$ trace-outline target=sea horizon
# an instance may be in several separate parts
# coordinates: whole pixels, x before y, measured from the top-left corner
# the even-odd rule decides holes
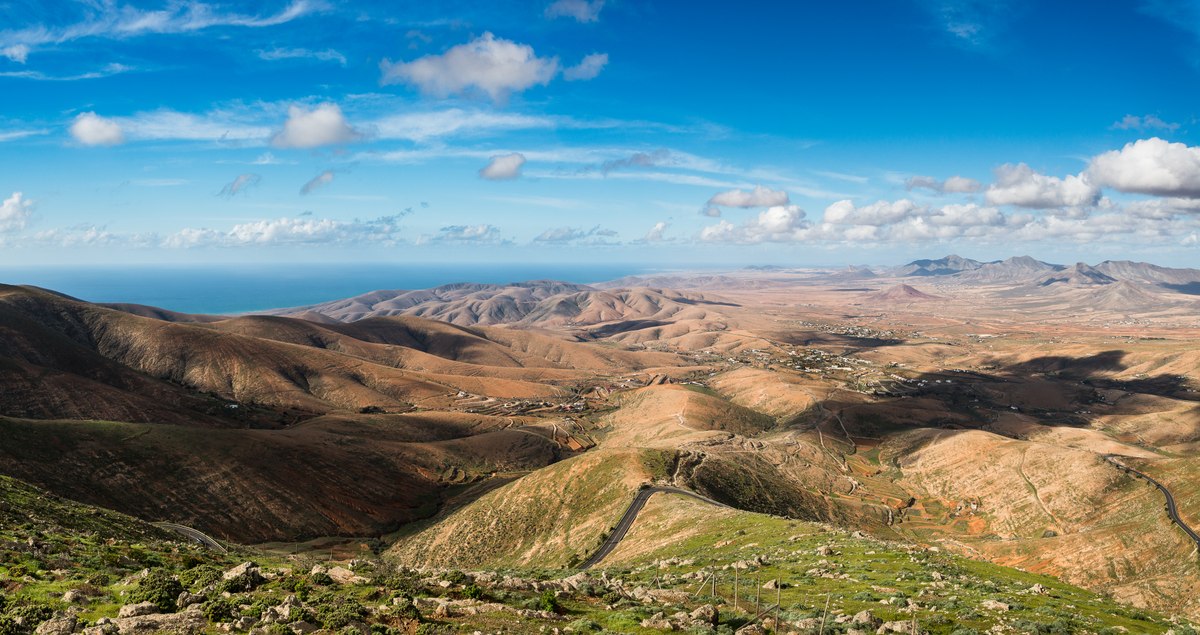
[[[88,302],[142,304],[184,313],[231,315],[316,304],[386,289],[423,289],[458,283],[502,284],[546,279],[583,284],[605,282],[626,276],[665,271],[663,267],[621,263],[569,265],[541,263],[517,264],[398,264],[244,265],[198,264],[160,266],[138,265],[87,267],[75,265],[0,267],[0,284],[31,285],[62,293]]]

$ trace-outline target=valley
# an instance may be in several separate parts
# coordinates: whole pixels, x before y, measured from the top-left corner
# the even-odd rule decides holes
[[[1199,459],[1200,300],[1190,292],[1200,273],[1135,263],[1059,266],[1020,257],[987,264],[949,256],[892,268],[833,270],[767,268],[647,276],[591,285],[545,281],[390,291],[254,316],[200,316],[126,305],[95,305],[31,287],[0,287],[0,473],[65,498],[148,521],[180,523],[279,563],[363,560],[376,568],[436,572],[557,572],[563,578],[582,566],[606,586],[682,588],[719,569],[718,585],[730,586],[734,570],[761,580],[786,577],[772,631],[813,632],[826,601],[848,618],[869,608],[889,622],[914,621],[926,632],[951,632],[956,620],[983,630],[1066,619],[1065,602],[1096,608],[1076,629],[1166,632],[1168,620],[1200,619],[1198,545],[1165,511],[1163,485],[1182,524],[1200,528]],[[670,621],[671,617],[638,616],[628,633]],[[595,601],[578,598],[580,615],[594,621]],[[973,576],[1011,578],[982,588]]]

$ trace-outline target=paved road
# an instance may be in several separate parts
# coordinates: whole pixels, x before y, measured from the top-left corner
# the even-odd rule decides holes
[[[222,553],[227,553],[226,549],[214,539],[203,533],[195,529],[174,523],[162,522],[152,524],[160,528],[176,532],[214,551]]]
[[[613,530],[598,550],[591,555],[579,568],[583,570],[589,569],[597,564],[610,554],[623,539],[632,526],[641,510],[652,495],[659,492],[685,495],[710,504],[722,507],[728,506],[690,491],[673,487],[656,486],[641,488]]]
[[[1120,468],[1149,482],[1162,492],[1166,500],[1166,510],[1169,518],[1185,532],[1196,544],[1198,549],[1200,549],[1200,535],[1179,517],[1175,501],[1173,496],[1167,488],[1151,477],[1120,462],[1112,455],[1106,455],[1105,458]]]

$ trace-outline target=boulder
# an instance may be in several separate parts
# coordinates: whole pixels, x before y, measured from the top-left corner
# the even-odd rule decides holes
[[[857,626],[866,626],[872,628],[877,628],[882,624],[882,620],[874,615],[870,610],[864,610],[852,616],[850,623]]]
[[[38,626],[35,631],[35,635],[69,635],[74,632],[77,623],[77,619],[75,615],[71,613],[62,614],[60,613]]]
[[[184,609],[195,604],[200,604],[206,601],[206,597],[202,594],[194,594],[184,590],[177,599],[176,604],[179,609]]]
[[[222,575],[222,580],[230,580],[245,575],[252,570],[258,569],[257,563],[246,561],[224,572]]]
[[[256,588],[266,581],[260,569],[255,563],[247,561],[222,573],[222,579],[241,590],[252,590]]]
[[[89,600],[88,596],[81,590],[73,589],[65,592],[61,598],[62,601],[68,604],[86,604]]]
[[[662,612],[660,612],[653,615],[652,617],[642,620],[640,625],[644,628],[663,630],[675,630],[675,625],[668,620]]]
[[[162,633],[193,634],[203,633],[207,625],[207,621],[199,609],[199,605],[195,605],[184,612],[172,614],[153,614],[124,618],[118,618],[114,622],[120,635],[146,635]]]
[[[701,621],[707,624],[715,626],[719,621],[719,613],[717,608],[711,604],[704,604],[693,611],[690,615],[690,619]]]
[[[326,571],[327,575],[339,584],[360,584],[368,582],[367,578],[358,575],[349,569],[339,566],[334,566]]]
[[[1002,612],[1010,610],[1010,605],[994,600],[989,599],[980,603],[980,607],[989,610]]]

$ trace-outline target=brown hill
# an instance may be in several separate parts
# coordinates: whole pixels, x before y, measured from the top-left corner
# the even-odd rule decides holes
[[[534,470],[569,455],[580,446],[563,440],[556,418],[544,424],[499,406],[523,400],[573,402],[572,387],[608,375],[680,363],[665,353],[634,352],[526,331],[462,327],[411,317],[374,318],[350,324],[325,325],[285,317],[253,316],[185,324],[113,310],[33,288],[0,287],[0,471],[80,500],[118,509],[147,519],[181,521],[238,541],[280,540],[327,535],[378,535],[436,511],[446,485],[506,472]],[[461,412],[460,400],[482,410],[511,413],[495,417]],[[407,411],[416,408],[438,410],[405,414],[365,414],[359,410]]]
[[[418,291],[380,291],[324,304],[265,312],[272,315],[320,314],[343,322],[353,322],[369,318],[395,316],[417,316],[464,326],[504,324],[508,325],[550,327],[589,325],[637,319],[704,319],[724,306],[736,306],[731,303],[699,294],[644,287],[608,290],[550,281],[505,285],[459,284]]]
[[[906,284],[898,284],[883,290],[867,294],[862,298],[869,302],[891,303],[910,302],[919,302],[943,299],[941,297],[926,293]]]

